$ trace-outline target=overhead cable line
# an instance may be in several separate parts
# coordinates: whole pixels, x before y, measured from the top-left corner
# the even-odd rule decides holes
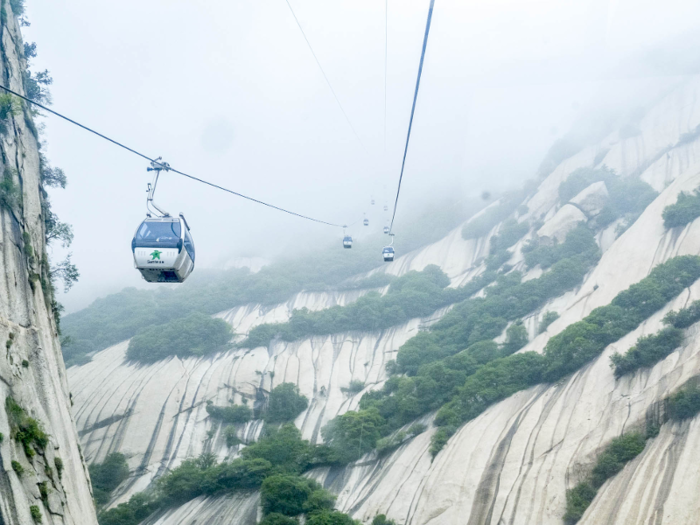
[[[388,0],[385,0],[385,49],[384,72],[384,150],[386,154],[387,118],[387,74],[388,52]]]
[[[419,88],[430,29],[435,0],[431,0],[430,3],[426,27],[419,66],[412,107],[410,117],[405,147],[395,202],[390,228],[390,232],[392,232],[399,198],[406,159],[409,144]]]
[[[69,122],[134,154],[157,165],[164,166],[162,168],[193,180],[242,198],[265,206],[300,218],[334,227],[343,228],[343,225],[325,221],[291,211],[245,195],[197,177],[175,169],[162,163],[99,132],[47,107],[16,92],[0,84],[0,88],[8,93],[17,97]]]
[[[354,127],[343,107],[334,89],[321,64],[307,36],[294,11],[289,1],[290,0],[285,0],[296,23],[299,28],[306,43],[313,56],[339,108],[342,113],[355,136],[365,152],[367,153],[365,146]]]

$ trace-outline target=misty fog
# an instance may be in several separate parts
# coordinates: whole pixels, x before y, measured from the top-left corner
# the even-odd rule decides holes
[[[393,204],[406,135],[428,5],[428,0],[388,0],[388,24],[386,134],[384,96],[385,2],[380,1],[289,0],[359,138],[341,112],[284,0],[245,1],[129,0],[113,3],[78,0],[32,0],[27,7],[26,42],[36,41],[38,54],[31,69],[51,71],[53,108],[152,157],[160,156],[178,169],[254,197],[327,221],[350,224],[362,218],[372,196],[378,201],[370,216],[372,232],[384,226],[383,203]],[[479,1],[437,0],[396,222],[395,233],[428,203],[449,197],[450,202],[473,199],[486,190],[494,194],[536,177],[537,168],[553,142],[574,129],[604,128],[609,119],[618,119],[694,70],[694,62],[684,60],[700,19],[700,4],[692,1]],[[46,117],[45,124],[46,153],[52,164],[66,170],[68,189],[50,192],[55,212],[74,227],[73,259],[82,274],[78,284],[59,300],[71,311],[85,306],[96,297],[130,286],[147,286],[133,266],[130,241],[145,212],[147,162],[59,119]],[[185,212],[196,242],[198,268],[220,268],[242,257],[259,262],[315,244],[341,249],[341,230],[294,218],[172,174],[164,174],[155,201],[170,213]],[[54,247],[55,259],[65,252]]]

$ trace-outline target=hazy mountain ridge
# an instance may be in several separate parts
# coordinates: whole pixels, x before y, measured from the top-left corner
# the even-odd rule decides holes
[[[541,385],[513,395],[462,427],[432,462],[428,450],[431,432],[424,432],[385,458],[365,457],[354,466],[313,473],[339,496],[338,507],[366,523],[380,512],[405,524],[452,523],[469,516],[469,523],[563,523],[565,489],[574,486],[606,443],[627,429],[640,426],[664,397],[699,373],[697,326],[688,329],[684,347],[650,369],[615,381],[608,356],[631,347],[639,336],[656,332],[666,311],[679,308],[700,297],[700,285],[696,284],[609,348],[596,360],[557,385]],[[362,392],[351,397],[340,389],[359,379],[370,389],[379,388],[386,377],[384,365],[425,320],[418,320],[375,334],[338,334],[288,343],[274,341],[269,348],[239,349],[205,359],[172,359],[149,366],[124,365],[125,342],[96,354],[93,362],[69,371],[86,458],[99,462],[108,452],[121,451],[129,457],[133,476],[117,492],[117,502],[142,489],[156,476],[203,451],[214,451],[221,459],[231,453],[204,408],[207,400],[223,405],[285,381],[296,382],[312,404],[296,421],[306,439],[318,440],[320,427],[334,416],[356,407]],[[528,212],[518,214],[518,220],[541,221],[540,234],[558,238],[580,221],[589,221],[596,208],[579,193],[570,203],[559,203],[559,186],[576,168],[607,165],[622,177],[638,175],[660,193],[637,220],[618,237],[619,219],[596,234],[604,255],[579,288],[555,299],[523,320],[532,340],[523,350],[542,351],[548,339],[645,276],[656,265],[676,255],[700,253],[698,221],[679,231],[665,230],[661,214],[681,190],[689,191],[700,185],[700,141],[693,134],[700,122],[700,108],[695,102],[700,91],[700,79],[693,76],[663,98],[639,121],[639,134],[622,139],[617,132],[561,163],[524,202]],[[602,487],[582,523],[647,523],[653,516],[657,523],[686,523],[694,514],[692,491],[700,488],[700,477],[684,469],[693,461],[693,443],[699,436],[695,420],[681,424],[664,424],[660,435],[621,473]],[[481,272],[496,227],[485,237],[465,241],[459,228],[437,243],[402,257],[382,270],[398,275],[435,263],[459,286]],[[262,312],[260,306],[248,305],[219,314],[240,334],[261,323],[286,321],[294,308],[316,310],[353,301],[358,292],[339,294],[301,294],[284,304]],[[232,517],[232,507],[241,509],[236,522],[255,523],[254,500],[237,497],[195,500],[162,516],[157,523],[192,523],[191,519]],[[522,246],[533,236],[533,230],[512,247],[511,266],[524,269]],[[548,310],[561,314],[543,334],[535,336],[541,315]],[[260,430],[260,422],[251,422],[241,432],[241,438],[253,438]],[[663,469],[665,482],[644,483]],[[683,490],[668,490],[668,484],[683,484]],[[525,278],[536,277],[541,270],[532,269]]]

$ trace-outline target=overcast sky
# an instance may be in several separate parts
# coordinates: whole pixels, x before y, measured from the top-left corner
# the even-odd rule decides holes
[[[122,0],[113,3],[90,0],[28,0],[25,41],[37,41],[38,55],[31,69],[49,69],[53,77],[53,108],[151,156],[161,156],[178,169],[284,207],[333,222],[350,223],[360,218],[370,199],[394,199],[427,14],[428,0],[388,0],[387,130],[384,125],[385,0],[289,0],[358,136],[342,114],[284,0]],[[532,177],[547,148],[609,91],[631,95],[649,82],[644,78],[614,78],[616,64],[699,28],[700,2],[685,0],[437,0],[397,220],[397,230],[423,200],[501,190]],[[57,214],[75,227],[75,241],[71,249],[82,276],[74,290],[60,299],[72,311],[98,296],[129,286],[145,285],[133,267],[130,241],[145,212],[146,162],[58,119],[46,118],[47,157],[68,174],[69,188],[50,194]],[[219,267],[238,256],[272,257],[282,249],[292,249],[296,239],[339,240],[340,232],[272,211],[170,173],[162,178],[155,201],[171,213],[185,212],[195,238],[199,267]],[[372,227],[382,227],[382,217],[373,217]]]

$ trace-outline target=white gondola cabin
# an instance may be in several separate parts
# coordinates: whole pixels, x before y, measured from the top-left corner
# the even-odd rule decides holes
[[[343,247],[346,249],[350,249],[352,248],[353,240],[351,236],[345,236],[343,239]]]
[[[386,262],[393,262],[395,257],[395,251],[393,247],[391,246],[385,246],[382,252],[383,260]]]
[[[132,241],[132,248],[135,268],[139,270],[146,282],[161,283],[182,283],[193,272],[195,260],[195,250],[194,243],[184,216],[181,213],[179,217],[150,217],[145,219],[138,228]]]

